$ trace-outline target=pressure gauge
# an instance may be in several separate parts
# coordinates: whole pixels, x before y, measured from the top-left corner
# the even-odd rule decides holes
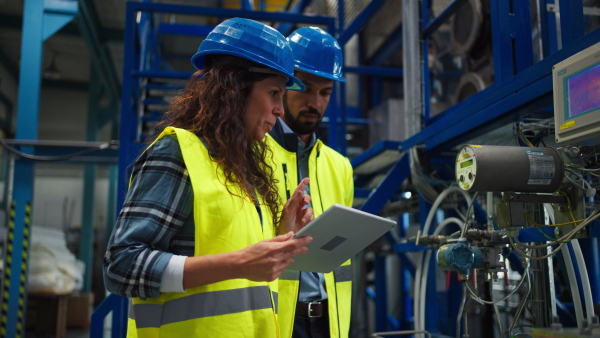
[[[555,149],[546,147],[545,148],[478,145],[465,145],[460,149],[456,158],[455,169],[456,180],[461,189],[468,191],[517,192],[555,192],[563,181],[564,167],[563,162],[559,154]]]
[[[456,158],[456,177],[458,185],[464,190],[469,191],[472,187],[474,183],[477,172],[476,173],[476,168],[474,152],[472,146],[467,145],[462,147],[459,152]]]

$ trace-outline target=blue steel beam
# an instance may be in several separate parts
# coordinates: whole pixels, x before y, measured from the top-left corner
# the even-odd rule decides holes
[[[137,28],[139,39],[139,62],[140,68],[156,70],[153,63],[153,56],[159,55],[155,50],[157,36],[153,26],[154,26],[154,21],[152,13],[144,12],[137,17]]]
[[[138,121],[137,116],[138,103],[135,96],[136,87],[136,79],[133,78],[132,73],[138,69],[136,62],[138,54],[136,48],[136,16],[137,12],[136,7],[139,3],[127,2],[125,21],[126,19],[125,33],[123,71],[123,79],[121,103],[120,135],[119,168],[119,176],[117,194],[117,210],[121,207],[127,189],[121,179],[126,179],[129,165],[135,158],[138,153],[134,144],[137,140]]]
[[[554,13],[548,9],[548,5],[554,6],[554,0],[537,0],[538,2],[540,25],[541,29],[540,33],[541,43],[541,57],[542,59],[555,52],[558,48],[556,17]]]
[[[82,208],[79,253],[79,259],[85,264],[82,291],[87,293],[91,292],[92,286],[93,256],[94,238],[94,224],[95,216],[94,212],[95,196],[95,185],[97,173],[97,168],[96,164],[86,164],[84,168],[84,180]],[[100,83],[92,80],[88,97],[88,108],[86,132],[86,141],[91,142],[98,141],[99,131],[100,109],[99,104],[102,93],[102,88]],[[94,59],[91,64],[90,71],[92,78],[99,78],[98,72],[99,68],[97,64],[100,60]]]
[[[337,39],[340,45],[343,46],[356,34],[360,31],[369,20],[377,11],[381,6],[385,0],[372,0],[361,12],[348,27],[344,30],[339,32],[339,38]],[[343,28],[341,26],[340,30]]]
[[[126,331],[126,323],[122,319],[127,317],[120,315],[126,311],[129,301],[128,299],[114,294],[109,294],[99,306],[94,311],[91,316],[90,325],[90,338],[101,338],[105,337],[104,332],[104,318],[112,311],[116,311],[113,315],[113,331],[112,338],[125,337]],[[119,315],[116,315],[118,311]],[[115,325],[115,321],[118,326]]]
[[[512,6],[514,14],[511,18],[512,18],[510,26],[512,30],[510,34],[514,36],[513,52],[515,65],[515,74],[520,72],[529,67],[533,64],[533,41],[531,29],[531,20],[530,5],[528,2],[513,0]]]
[[[493,42],[494,78],[496,83],[500,83],[510,78],[533,64],[533,43],[531,33],[531,26],[530,3],[516,0],[492,0],[490,5],[492,8],[491,14]]]
[[[45,0],[45,16],[43,24],[43,39],[44,41],[58,31],[72,20],[78,9],[77,3],[73,1],[57,0]]]
[[[583,36],[585,32],[583,10],[583,0],[559,0],[560,22],[562,45],[563,47]]]
[[[27,269],[29,257],[29,242],[33,194],[34,168],[32,162],[15,160],[13,195],[14,211],[10,237],[12,242],[10,257],[7,254],[4,284],[2,314],[0,322],[0,336],[7,337],[20,337],[24,335],[25,326],[26,308]],[[50,29],[57,29],[60,25],[56,24],[57,16],[63,16],[63,19],[75,17],[67,11],[55,11],[56,7],[60,5],[58,1],[24,0],[24,17],[22,31],[21,58],[16,136],[20,139],[33,140],[37,139],[39,106],[41,85],[43,40],[53,33]],[[54,24],[49,25],[45,24],[46,19],[51,16]],[[51,14],[46,13],[47,6],[52,10]],[[24,147],[26,152],[31,147]]]
[[[494,68],[494,80],[496,84],[501,83],[509,79],[515,74],[514,69],[513,58],[514,54],[511,36],[507,33],[513,31],[510,26],[512,14],[510,11],[510,5],[509,1],[503,0],[490,0],[491,14],[492,37]]]

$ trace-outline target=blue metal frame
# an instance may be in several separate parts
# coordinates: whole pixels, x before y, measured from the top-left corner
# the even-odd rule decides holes
[[[583,1],[581,0],[559,0],[560,16],[560,23],[562,44],[563,48],[575,41],[584,35],[584,30]]]
[[[21,57],[16,138],[33,141],[37,138],[42,66],[43,42],[76,16],[77,4],[70,1],[54,0],[50,1],[34,0],[26,0],[24,6],[24,17],[22,31]],[[6,265],[4,281],[2,317],[0,328],[0,335],[7,337],[20,337],[24,335],[27,298],[26,294],[29,253],[30,222],[33,193],[34,166],[32,162],[17,160],[15,164],[13,193],[12,200],[14,204],[13,227],[9,228],[12,245],[10,255],[6,257]],[[24,147],[24,151],[32,151],[32,147]]]
[[[556,22],[556,17],[553,12],[548,11],[548,5],[555,5],[555,0],[538,0],[538,5],[540,13],[540,23],[541,29],[540,36],[542,44],[541,58],[544,58],[557,51],[558,49],[557,27]]]

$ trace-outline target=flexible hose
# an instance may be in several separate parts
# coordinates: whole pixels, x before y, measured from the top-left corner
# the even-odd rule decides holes
[[[583,289],[584,298],[585,304],[586,316],[588,321],[588,325],[591,325],[594,314],[594,306],[590,284],[589,278],[585,261],[583,256],[582,251],[577,239],[571,241],[571,243],[577,263],[579,269],[581,282]]]
[[[568,249],[568,246],[563,246],[561,250],[565,264],[566,268],[573,300],[577,323],[577,327],[581,329],[583,320],[583,310],[580,295],[574,270],[572,263],[571,256]]]
[[[460,338],[461,319],[466,308],[466,302],[468,295],[466,288],[463,283],[463,295],[460,307],[457,315],[456,322],[456,338]]]
[[[419,298],[416,301],[420,302],[419,309],[419,318],[422,331],[425,326],[425,309],[426,297],[427,281],[429,269],[429,265],[431,260],[432,250],[429,250],[425,256],[426,257],[423,263],[423,270],[420,282],[421,285]],[[442,229],[449,224],[453,223],[457,225],[462,228],[465,224],[461,220],[455,217],[450,217],[441,222],[438,226],[434,231],[433,236],[439,235]]]
[[[493,217],[494,213],[493,212],[494,208],[493,201],[493,192],[487,192],[486,205],[486,209],[488,214],[487,223],[487,230],[489,231],[493,230]]]
[[[586,313],[588,323],[592,323],[592,319],[595,314],[594,311],[594,306],[588,274],[586,264],[579,244],[577,239],[573,239],[571,243],[573,250],[579,269],[581,282],[583,289]],[[550,218],[551,223],[554,224],[555,222],[553,210],[551,204],[544,203],[544,206]],[[569,254],[569,263],[567,269],[570,267],[572,270],[572,266],[568,249],[567,250],[567,254]],[[578,320],[578,327],[579,325],[579,318]],[[569,275],[569,279],[571,278]],[[564,256],[564,250],[563,253]]]
[[[489,284],[490,299],[493,304],[493,308],[497,318],[500,335],[501,338],[505,337],[503,330],[502,322],[498,306],[496,302],[494,301],[493,288],[493,281],[491,280],[490,279]]]
[[[421,285],[416,281],[420,281],[423,271],[422,264],[423,266],[423,251],[416,254],[416,266],[413,298],[413,312],[414,316],[418,316],[414,319],[415,325],[415,330],[424,330],[424,319],[419,318],[420,311],[418,297],[421,293]],[[463,194],[469,205],[471,202],[471,198],[468,193],[456,186],[450,186],[440,193],[434,202],[430,210],[423,228],[422,235],[427,236],[434,215],[442,201],[449,194],[453,192],[459,192]]]
[[[523,309],[524,309],[525,303],[531,291],[531,282],[529,272],[527,268],[523,271],[526,275],[521,278],[527,278],[528,284],[527,290],[525,294],[521,299],[520,303],[515,314],[512,322],[508,330],[508,335],[509,337],[513,337],[512,332],[517,321]]]

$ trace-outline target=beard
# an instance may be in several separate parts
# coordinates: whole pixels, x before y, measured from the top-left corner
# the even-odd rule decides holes
[[[313,108],[304,109],[298,112],[297,117],[294,117],[290,112],[287,102],[284,101],[284,120],[288,127],[297,134],[304,135],[311,134],[316,131],[320,124],[323,116],[319,112],[319,111]],[[301,122],[299,119],[306,114],[311,114],[319,116],[318,120],[315,122],[307,121]]]

